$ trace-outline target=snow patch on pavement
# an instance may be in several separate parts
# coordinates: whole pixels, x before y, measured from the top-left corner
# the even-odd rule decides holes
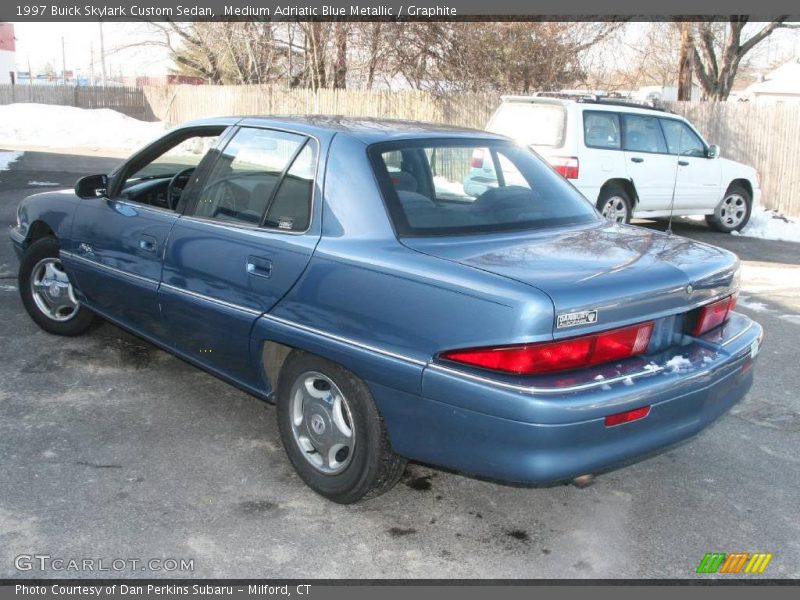
[[[780,315],[780,318],[786,321],[796,324],[800,325],[800,315],[796,314],[783,314],[785,315]]]
[[[166,130],[165,124],[160,122],[146,122],[137,120],[110,109],[83,109],[74,107],[27,103],[17,103],[0,106],[0,147],[30,146],[60,148],[79,148],[133,150],[142,146],[156,138]]]
[[[772,240],[787,241],[800,243],[800,220],[786,217],[773,210],[768,209],[762,206],[754,206],[748,224],[739,232],[733,232],[731,234]]]
[[[770,310],[765,303],[756,301],[751,301],[749,297],[743,296],[739,296],[737,302],[737,306],[758,312],[766,312]]]
[[[28,181],[27,185],[30,186],[39,186],[46,187],[57,186],[61,185],[61,184],[57,182],[43,181]]]
[[[21,157],[23,153],[14,151],[0,151],[0,171],[4,171],[9,169],[10,165]],[[0,125],[0,129],[4,126]]]

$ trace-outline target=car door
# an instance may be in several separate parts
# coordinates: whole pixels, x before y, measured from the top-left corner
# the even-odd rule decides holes
[[[678,167],[675,196],[675,208],[690,210],[714,208],[721,198],[720,179],[720,162],[708,158],[706,144],[691,127],[679,119],[659,118],[670,154],[676,157]]]
[[[676,167],[675,160],[667,152],[667,147],[657,118],[653,116],[629,113],[622,113],[622,140],[628,177],[633,183],[639,199],[635,212],[669,209],[672,193]]]
[[[174,175],[182,171],[190,178],[189,169],[198,166],[225,126],[185,128],[164,137],[135,155],[111,176],[107,197],[82,200],[76,210],[72,231],[72,245],[66,257],[84,301],[89,307],[110,318],[147,335],[161,337],[163,333],[157,299],[157,290],[161,276],[163,254],[169,233],[178,216],[166,198],[165,192]]]
[[[320,237],[319,208],[314,201],[319,145],[316,139],[298,133],[243,126],[231,138],[189,199],[184,214],[177,219],[167,244],[159,296],[164,324],[176,349],[188,357],[208,366],[246,386],[257,387],[259,382],[257,360],[250,354],[250,332],[255,321],[283,297],[302,274]]]

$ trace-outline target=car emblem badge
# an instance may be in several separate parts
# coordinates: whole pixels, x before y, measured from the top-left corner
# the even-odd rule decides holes
[[[692,285],[690,283],[688,286],[687,284],[686,291],[687,295],[691,295],[693,293],[694,289]]]
[[[559,314],[557,318],[557,328],[567,328],[579,325],[595,324],[598,320],[598,311],[595,309]]]
[[[317,435],[321,435],[325,430],[325,424],[324,420],[320,415],[314,414],[311,419],[311,426],[313,430]]]

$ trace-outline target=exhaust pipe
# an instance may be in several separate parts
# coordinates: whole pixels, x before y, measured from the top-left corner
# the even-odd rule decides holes
[[[584,474],[574,478],[571,483],[576,487],[581,489],[586,488],[592,485],[595,480],[595,476],[592,474]]]

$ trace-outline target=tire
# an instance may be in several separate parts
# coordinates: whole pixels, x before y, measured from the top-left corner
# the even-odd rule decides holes
[[[596,206],[599,212],[605,217],[614,222],[621,223],[629,223],[632,216],[632,202],[630,197],[626,191],[622,188],[614,186],[609,186],[603,188],[600,192]],[[608,216],[613,214],[613,218]]]
[[[712,229],[724,233],[729,233],[743,229],[749,221],[752,211],[752,196],[746,189],[733,183],[728,189],[720,202],[715,209],[714,214],[706,216],[706,222]]]
[[[350,504],[365,498],[378,496],[392,488],[402,476],[407,460],[393,453],[385,424],[365,383],[351,372],[333,362],[295,349],[287,358],[280,373],[277,398],[277,419],[282,442],[291,463],[302,480],[317,493],[339,504]],[[343,445],[332,442],[333,436],[345,441]],[[352,436],[348,439],[343,432],[348,427]],[[309,388],[309,383],[317,397],[308,393]]]
[[[68,276],[64,271],[59,258],[59,243],[54,237],[45,237],[31,244],[25,251],[22,257],[18,277],[19,292],[24,306],[32,320],[44,330],[50,333],[65,336],[76,336],[87,330],[95,315],[78,302]],[[38,286],[32,285],[32,280],[40,282]],[[48,310],[48,302],[53,308]],[[61,308],[54,308],[62,304]]]

